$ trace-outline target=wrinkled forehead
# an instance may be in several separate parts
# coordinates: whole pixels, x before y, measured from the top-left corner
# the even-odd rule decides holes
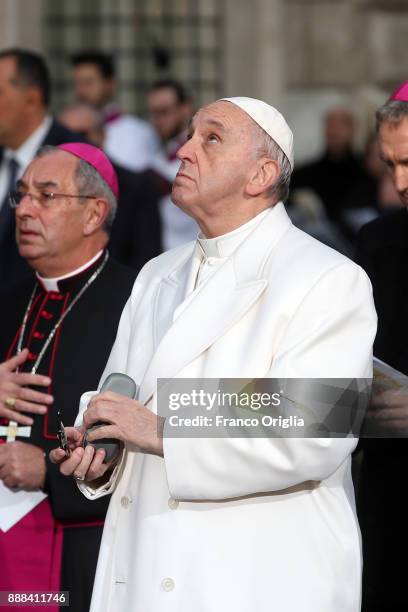
[[[378,143],[381,150],[383,151],[388,149],[392,151],[408,149],[408,118],[404,118],[403,120],[397,123],[389,122],[384,122],[380,127],[378,134]]]
[[[34,159],[27,167],[20,181],[27,184],[53,184],[58,187],[63,186],[75,186],[75,173],[78,163],[78,159],[74,156],[64,151],[57,150]]]
[[[247,113],[233,103],[226,101],[216,101],[205,106],[198,110],[194,116],[191,123],[193,129],[207,124],[215,127],[218,125],[219,128],[229,132],[241,134],[248,131],[248,128],[255,124]]]

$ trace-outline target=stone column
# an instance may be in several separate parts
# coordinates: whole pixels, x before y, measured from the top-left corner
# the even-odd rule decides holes
[[[9,47],[22,47],[41,52],[43,51],[43,32],[44,10],[44,0],[1,0],[0,5],[0,33],[1,49]]]
[[[225,24],[224,95],[228,96],[239,95],[245,95],[263,99],[278,107],[282,104],[283,97],[286,89],[285,68],[283,8],[283,0],[253,0],[249,2],[245,0],[225,0],[225,11],[224,20]]]

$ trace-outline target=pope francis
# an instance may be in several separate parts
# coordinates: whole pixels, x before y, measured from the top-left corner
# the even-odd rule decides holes
[[[121,318],[117,336],[102,379],[112,372],[128,373],[140,387],[139,401],[109,392],[89,392],[82,397],[76,427],[66,429],[72,453],[68,460],[60,448],[51,452],[52,461],[59,462],[62,474],[75,476],[84,495],[92,500],[113,491],[101,546],[91,608],[92,612],[356,612],[360,609],[361,551],[349,462],[357,441],[352,438],[178,438],[157,434],[157,378],[370,378],[372,371],[372,345],[377,325],[370,284],[364,272],[357,265],[294,227],[284,209],[293,163],[293,135],[281,113],[264,102],[248,98],[229,98],[204,106],[193,119],[188,140],[177,153],[182,163],[173,186],[173,202],[198,222],[201,231],[196,241],[171,250],[150,261],[140,273]],[[124,446],[118,461],[104,464],[104,451],[81,446],[83,431],[99,420],[107,423],[89,438],[118,438]]]

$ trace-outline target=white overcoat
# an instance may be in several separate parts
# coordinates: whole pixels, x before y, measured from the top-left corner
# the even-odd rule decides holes
[[[97,490],[83,483],[79,488],[91,499],[114,490],[102,539],[91,609],[95,612],[357,612],[360,608],[361,549],[350,471],[350,456],[356,445],[356,439],[238,439],[164,439],[164,459],[127,448],[109,483]],[[151,260],[138,276],[131,296],[123,312],[117,336],[103,378],[111,372],[127,372],[140,386],[140,400],[156,410],[156,378],[189,377],[332,377],[371,377],[372,345],[377,325],[370,284],[365,273],[356,264],[293,227],[281,202],[266,215],[230,258],[204,283],[173,323],[174,310],[183,300],[194,246],[191,242]],[[89,400],[90,392],[82,397],[78,422]]]

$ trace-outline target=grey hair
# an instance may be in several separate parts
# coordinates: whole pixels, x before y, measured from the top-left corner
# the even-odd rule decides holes
[[[408,117],[408,102],[397,100],[388,101],[376,111],[376,129],[377,133],[383,123],[390,123],[396,126],[404,119]]]
[[[109,235],[112,225],[116,215],[117,207],[117,200],[111,189],[95,168],[82,159],[78,158],[78,162],[75,173],[74,178],[75,183],[78,189],[78,194],[84,197],[90,195],[106,200],[109,211],[103,227],[104,231]],[[56,146],[44,145],[37,154],[36,157],[42,157],[59,150]]]
[[[264,131],[261,127],[254,123],[253,130],[256,149],[255,152],[256,157],[266,156],[277,161],[280,169],[280,173],[277,181],[266,191],[266,196],[274,199],[274,203],[278,201],[286,201],[289,195],[289,189],[292,170],[290,163],[286,155],[272,137]]]

